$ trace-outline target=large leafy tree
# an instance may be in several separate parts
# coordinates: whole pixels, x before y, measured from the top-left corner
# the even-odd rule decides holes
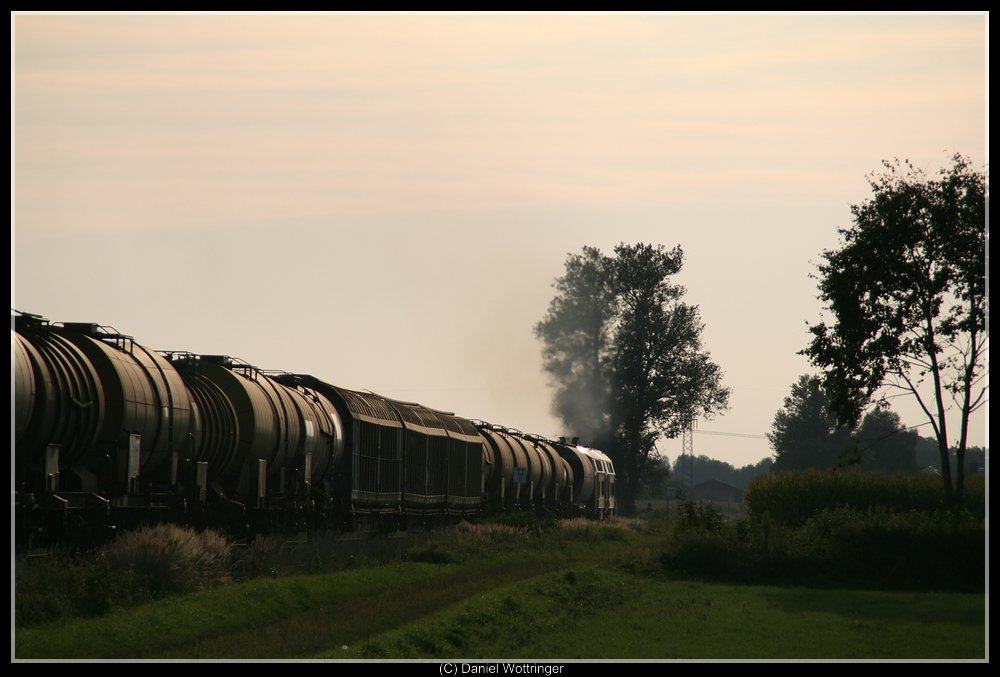
[[[916,458],[916,447],[919,437],[918,433],[905,427],[897,413],[879,406],[866,414],[856,435],[856,453],[864,470],[875,470],[887,473],[913,472],[917,471]]]
[[[775,415],[771,431],[766,435],[775,454],[773,467],[775,471],[813,468],[822,469],[833,468],[850,462],[850,451],[853,446],[849,428],[839,425],[836,413],[830,408],[830,399],[824,389],[822,380],[819,376],[802,375],[792,387],[790,395],[785,398],[782,408]]]
[[[916,468],[916,447],[918,434],[904,427],[897,413],[879,406],[869,411],[856,431],[849,426],[841,424],[825,390],[822,377],[814,375],[802,375],[792,387],[790,395],[785,398],[783,407],[775,415],[771,431],[767,435],[775,454],[773,467],[774,471],[814,468],[818,469],[847,468],[888,472],[914,472]]]
[[[591,246],[567,258],[565,274],[554,283],[556,293],[544,318],[534,328],[543,344],[544,365],[556,387],[553,409],[570,431],[609,451],[618,474],[619,499],[623,510],[632,513],[641,481],[661,436],[676,437],[697,417],[708,417],[726,408],[730,391],[721,385],[721,369],[712,362],[700,339],[703,328],[697,307],[683,303],[684,288],[669,281],[681,269],[683,254],[679,247],[672,249],[642,243],[634,245],[620,244],[609,257]]]
[[[856,425],[864,408],[873,400],[881,402],[901,393],[915,398],[931,425],[936,439],[947,501],[961,501],[970,415],[986,402],[984,355],[987,351],[985,262],[986,240],[986,174],[975,170],[966,158],[956,155],[951,166],[933,177],[905,162],[884,163],[885,172],[868,177],[874,197],[852,207],[853,226],[841,230],[841,247],[823,252],[824,262],[818,266],[819,297],[832,315],[832,323],[823,320],[809,328],[814,337],[804,352],[823,372],[824,384],[841,423]],[[953,442],[957,454],[956,479],[952,479],[948,457]],[[948,412],[954,412],[959,432],[949,427]]]

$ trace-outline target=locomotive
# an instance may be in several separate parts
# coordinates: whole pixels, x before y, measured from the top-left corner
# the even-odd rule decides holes
[[[310,375],[264,370],[228,356],[152,350],[112,328],[91,323],[52,323],[38,315],[12,311],[12,353],[15,534],[19,544],[48,539],[94,540],[109,530],[160,521],[223,528],[242,535],[266,530],[334,527],[347,530],[393,530],[514,511],[582,513],[601,518],[615,513],[615,471],[608,455],[564,439],[555,440],[358,389],[337,386]]]

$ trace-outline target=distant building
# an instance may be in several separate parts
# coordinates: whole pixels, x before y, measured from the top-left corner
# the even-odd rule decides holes
[[[702,501],[713,501],[727,503],[743,503],[744,491],[738,488],[720,481],[713,479],[693,486],[688,491],[688,496],[691,500]]]

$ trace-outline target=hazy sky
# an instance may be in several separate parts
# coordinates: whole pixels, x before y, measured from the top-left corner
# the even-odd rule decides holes
[[[733,391],[730,411],[699,428],[761,438],[698,434],[694,450],[739,465],[771,455],[764,436],[796,377],[811,370],[800,351],[821,311],[810,272],[850,220],[849,206],[870,196],[865,176],[885,158],[904,157],[933,173],[959,151],[981,166],[988,161],[988,15],[316,15],[312,16],[12,15],[12,307],[58,320],[107,323],[154,348],[231,354],[266,369],[294,371],[546,435],[560,435],[532,326],[544,315],[567,255],[591,244],[609,252],[618,242],[682,245],[686,261],[678,279],[702,313],[705,343]],[[897,407],[907,425],[924,422],[913,407]],[[983,444],[987,418],[979,416],[972,444]],[[680,452],[680,440],[660,445],[672,459]]]

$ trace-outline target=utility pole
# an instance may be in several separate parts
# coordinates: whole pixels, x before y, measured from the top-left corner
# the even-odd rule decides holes
[[[696,427],[696,422],[693,418],[687,429],[684,430],[682,437],[682,457],[687,455],[687,462],[684,468],[684,474],[682,480],[688,488],[693,487],[693,470],[694,458],[693,453],[694,449],[693,436],[693,432]]]

